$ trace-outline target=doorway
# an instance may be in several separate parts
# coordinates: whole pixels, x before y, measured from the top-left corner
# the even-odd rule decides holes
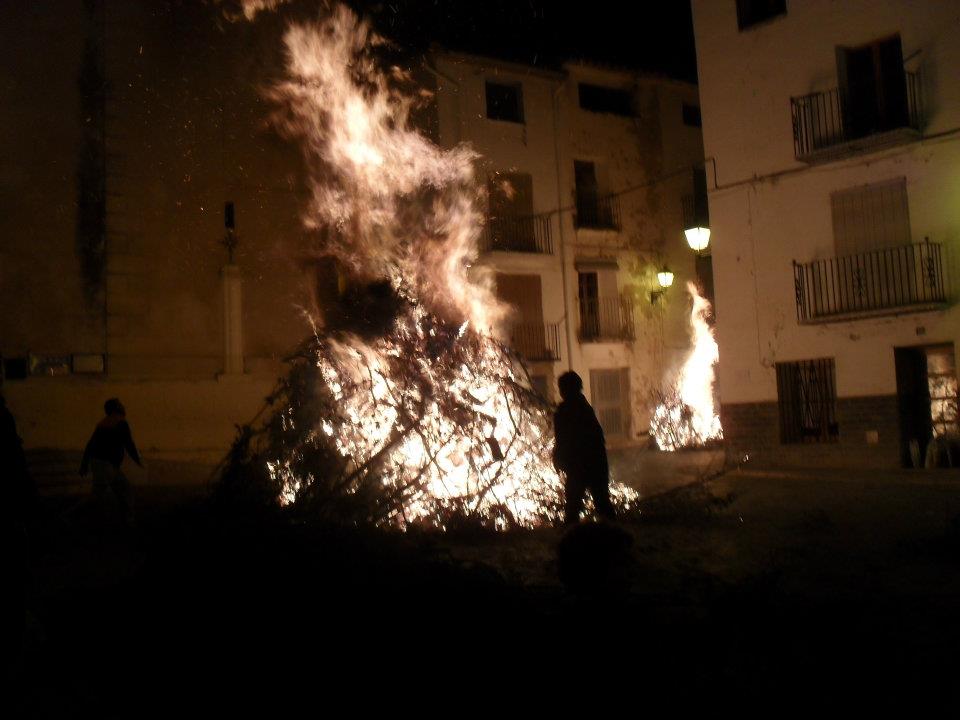
[[[936,443],[935,448],[949,448],[949,439],[957,436],[960,426],[958,419],[958,386],[954,346],[949,344],[895,348],[895,359],[901,447],[901,464],[905,467],[925,467],[931,442]],[[939,464],[934,456],[934,465]]]

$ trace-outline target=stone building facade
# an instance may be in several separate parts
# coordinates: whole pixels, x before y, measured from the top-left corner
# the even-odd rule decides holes
[[[5,311],[0,319],[3,390],[28,447],[80,449],[110,396],[122,397],[146,457],[209,463],[220,459],[239,424],[253,417],[283,371],[283,358],[310,331],[319,296],[317,245],[300,221],[308,194],[299,150],[272,129],[263,90],[280,71],[282,18],[264,14],[256,24],[224,23],[215,5],[200,3],[153,4],[79,0],[61,3],[56,13],[20,3],[6,12],[0,85],[5,132],[0,163],[0,294]],[[682,106],[696,107],[696,86],[583,65],[549,71],[439,52],[423,60],[415,74],[436,92],[436,104],[419,118],[426,132],[445,146],[469,141],[483,157],[481,171],[495,189],[518,185],[520,199],[493,194],[483,257],[502,275],[502,293],[517,306],[515,340],[548,394],[559,371],[569,366],[581,371],[623,443],[642,439],[647,428],[650,390],[687,347],[683,282],[695,275],[694,259],[682,242],[682,197],[691,193],[690,164],[702,155],[699,128],[683,121]],[[668,263],[677,276],[674,289],[652,305],[656,269]],[[510,107],[512,90],[520,93],[519,119]],[[600,400],[589,378],[603,384],[606,400]]]

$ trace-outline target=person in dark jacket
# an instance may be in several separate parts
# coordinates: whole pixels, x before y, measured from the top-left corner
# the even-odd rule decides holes
[[[129,481],[121,470],[121,465],[126,452],[138,466],[143,467],[138,451],[133,441],[124,406],[117,398],[111,398],[104,403],[105,417],[99,422],[86,446],[81,463],[80,474],[84,477],[88,471],[92,472],[94,497],[100,508],[104,507],[108,493],[112,493],[119,504],[123,518],[128,525],[133,523],[133,508]]]
[[[604,519],[614,519],[615,514],[609,495],[609,470],[604,435],[593,409],[582,393],[583,383],[579,375],[571,370],[558,377],[558,386],[562,400],[554,416],[555,443],[553,459],[555,468],[565,476],[565,524],[577,523],[583,509],[585,493],[589,488],[597,514]]]

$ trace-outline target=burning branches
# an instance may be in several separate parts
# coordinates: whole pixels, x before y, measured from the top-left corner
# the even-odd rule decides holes
[[[694,301],[690,318],[693,348],[680,370],[673,386],[667,393],[660,394],[651,422],[651,432],[660,450],[672,451],[687,447],[698,446],[723,437],[719,418],[715,412],[713,392],[714,378],[714,366],[719,360],[718,348],[708,321],[711,311],[710,303],[699,294],[695,285],[688,283],[687,288]]]
[[[278,129],[299,142],[310,171],[312,198],[302,221],[320,237],[318,254],[334,257],[350,276],[352,288],[340,296],[340,308],[326,308],[323,329],[302,346],[269,404],[269,417],[258,427],[243,429],[223,475],[225,481],[251,478],[271,496],[313,517],[407,528],[413,524],[444,528],[455,519],[471,518],[497,528],[538,525],[560,518],[562,484],[550,461],[553,440],[548,406],[531,388],[520,360],[494,337],[504,309],[493,294],[491,271],[474,265],[482,219],[476,203],[482,190],[473,173],[474,152],[465,146],[443,151],[407,125],[412,101],[379,69],[370,47],[384,42],[344,6],[336,5],[317,23],[292,24],[285,33],[287,75],[268,92],[277,107]],[[632,491],[613,487],[613,498],[630,501]],[[273,3],[256,0],[248,5],[253,13]]]
[[[292,360],[292,369],[273,399],[274,414],[249,437],[242,465],[267,468],[267,480],[282,502],[307,509],[313,516],[406,527],[413,523],[443,528],[453,518],[471,517],[497,528],[536,525],[558,519],[562,500],[560,481],[549,461],[552,440],[548,407],[523,381],[522,370],[510,349],[463,326],[452,327],[412,305],[396,319],[392,333],[370,343],[345,335],[312,338]]]

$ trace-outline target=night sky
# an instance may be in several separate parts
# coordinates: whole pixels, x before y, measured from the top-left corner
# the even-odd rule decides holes
[[[411,49],[435,42],[446,49],[492,56],[507,60],[553,68],[566,59],[582,59],[628,68],[661,73],[675,78],[696,81],[696,62],[690,6],[686,0],[672,0],[666,3],[644,5],[641,11],[624,3],[601,0],[576,5],[542,0],[397,0],[391,2],[370,2],[355,0],[351,4],[369,16],[379,31]]]

